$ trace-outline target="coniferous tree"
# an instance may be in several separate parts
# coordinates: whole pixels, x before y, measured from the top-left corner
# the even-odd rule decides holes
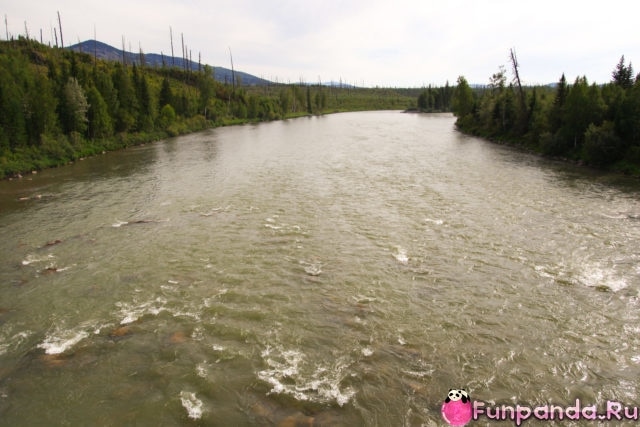
[[[139,72],[134,81],[135,83],[136,99],[138,107],[137,111],[138,113],[136,122],[138,130],[148,131],[153,129],[154,109],[153,102],[145,73]]]
[[[92,86],[87,92],[87,99],[89,104],[88,117],[88,134],[91,139],[100,138],[105,138],[111,136],[113,132],[113,128],[107,105],[102,96],[96,87]]]
[[[118,99],[118,106],[115,115],[115,130],[118,132],[126,132],[133,129],[136,122],[137,110],[137,106],[136,95],[127,68],[116,62],[115,67],[115,71],[113,75],[113,85],[116,90]]]
[[[420,111],[422,111],[426,112],[431,110],[429,95],[428,91],[425,89],[419,94],[417,102],[417,106]]]
[[[640,80],[636,80],[633,86],[627,92],[621,107],[620,112],[616,121],[616,127],[621,137],[627,142],[629,146],[638,148],[638,156],[640,156]]]
[[[198,75],[198,87],[199,91],[198,108],[198,113],[206,116],[206,110],[208,106],[210,101],[215,93],[214,81],[211,77],[211,71],[209,66],[205,64],[204,71],[205,72]]]
[[[162,81],[162,85],[160,91],[158,99],[158,103],[160,108],[164,107],[166,105],[173,105],[173,95],[169,80],[165,75]]]
[[[107,107],[112,124],[115,125],[115,120],[119,107],[119,103],[118,94],[114,86],[112,78],[107,69],[98,71],[94,77],[95,87],[99,92]]]
[[[552,134],[558,131],[562,125],[562,122],[564,114],[564,107],[569,91],[564,73],[563,73],[557,85],[556,90],[556,94],[553,103],[552,107],[549,114],[549,121]]]
[[[634,82],[633,75],[633,69],[631,63],[627,66],[624,64],[625,59],[623,54],[620,60],[612,74],[613,83],[614,83],[620,86],[624,89],[628,89],[632,87]]]

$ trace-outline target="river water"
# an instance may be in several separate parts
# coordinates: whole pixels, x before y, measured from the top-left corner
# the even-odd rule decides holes
[[[99,426],[258,425],[443,426],[440,407],[450,388],[465,388],[473,399],[490,405],[593,404],[602,409],[608,400],[640,406],[640,185],[542,159],[457,133],[453,116],[367,111],[216,129],[104,155],[0,184],[0,426],[83,425]],[[490,419],[479,418],[477,425],[493,424]]]

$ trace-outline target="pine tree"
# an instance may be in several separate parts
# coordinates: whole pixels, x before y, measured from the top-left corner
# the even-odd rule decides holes
[[[633,75],[633,69],[631,63],[627,66],[625,66],[624,61],[625,59],[623,55],[620,60],[612,74],[613,83],[620,86],[624,89],[628,89],[632,87],[634,82]]]
[[[564,73],[563,73],[557,85],[556,91],[556,95],[554,99],[553,104],[549,112],[549,116],[548,120],[550,125],[550,129],[552,133],[557,132],[561,127],[563,123],[564,111],[564,107],[569,91]]]

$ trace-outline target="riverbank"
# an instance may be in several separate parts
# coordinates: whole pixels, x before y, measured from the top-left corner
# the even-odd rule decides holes
[[[516,138],[510,138],[505,136],[497,137],[493,137],[474,132],[469,131],[461,127],[456,124],[456,129],[466,135],[481,138],[495,144],[508,146],[521,151],[536,155],[549,160],[555,161],[574,166],[600,174],[607,174],[625,176],[640,179],[640,163],[624,159],[613,164],[607,165],[599,165],[590,163],[579,157],[571,157],[546,153],[541,149],[539,143],[533,142],[524,137]]]
[[[166,139],[190,134],[214,128],[297,118],[309,116],[332,114],[353,111],[364,111],[359,109],[343,109],[330,112],[310,114],[306,112],[290,113],[286,117],[270,120],[266,120],[242,118],[226,118],[216,122],[210,121],[201,116],[177,123],[168,131],[159,130],[151,132],[123,133],[116,135],[112,138],[87,141],[69,141],[67,137],[61,136],[54,142],[41,147],[29,147],[10,153],[5,153],[0,159],[0,179],[5,180],[20,179],[29,174],[35,174],[45,169],[61,167],[90,157]],[[77,150],[73,147],[82,147]]]
[[[492,83],[486,88],[471,88],[463,76],[459,77],[452,104],[454,112],[457,117],[456,126],[467,134],[502,142],[515,146],[527,148],[551,158],[563,158],[606,171],[638,176],[640,172],[640,80],[623,79],[614,71],[612,81],[603,85],[588,83],[585,77],[576,78],[574,85],[568,84],[564,74],[556,86],[532,86],[508,85],[504,70],[492,77]],[[623,57],[616,70],[625,69]]]
[[[89,156],[215,127],[292,118],[306,115],[348,111],[405,109],[415,104],[418,89],[358,88],[350,86],[330,86],[303,84],[266,84],[262,86],[245,86],[215,81],[212,67],[204,66],[200,71],[185,70],[174,67],[153,67],[124,62],[97,60],[90,55],[46,46],[31,40],[19,39],[0,43],[0,179],[20,176],[26,173],[67,164]]]

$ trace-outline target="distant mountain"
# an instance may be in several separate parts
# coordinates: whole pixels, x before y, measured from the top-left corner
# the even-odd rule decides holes
[[[123,57],[123,51],[102,42],[94,40],[87,40],[69,47],[68,49],[89,54],[93,56],[95,54],[98,59],[112,61],[122,61]],[[127,63],[134,63],[140,65],[143,60],[145,65],[155,67],[172,67],[185,68],[185,59],[178,57],[165,56],[161,54],[151,53],[144,53],[141,55],[138,53],[124,52],[124,57]],[[236,79],[239,77],[242,85],[257,86],[271,84],[269,81],[241,71],[235,70]],[[232,81],[232,71],[226,68],[217,66],[210,66],[214,72],[214,77],[217,81],[231,83]],[[193,61],[186,61],[186,67],[194,71],[198,71],[200,67],[204,67],[205,64],[199,64]]]

